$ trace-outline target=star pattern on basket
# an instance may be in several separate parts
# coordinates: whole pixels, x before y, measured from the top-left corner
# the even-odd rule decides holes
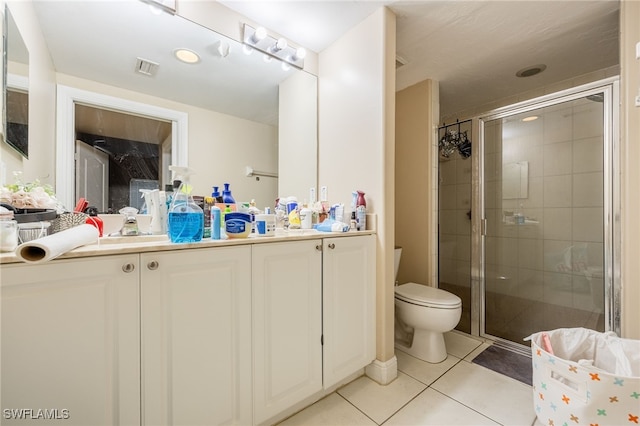
[[[600,381],[599,373],[589,373],[590,376],[592,381]]]
[[[571,421],[574,421],[577,425],[579,422],[579,418],[576,416],[572,414],[570,416]]]
[[[640,393],[639,393],[635,391],[629,396],[636,399],[639,399],[640,397]]]
[[[568,369],[570,369],[568,370],[574,373],[577,373],[577,366],[571,365],[570,365]]]
[[[570,398],[568,397],[564,394],[563,393],[562,400],[564,403],[568,405],[570,401]]]
[[[614,385],[623,386],[624,386],[624,379],[618,378],[614,378]]]
[[[619,402],[618,399],[618,397],[616,396],[611,396],[613,397],[609,397],[610,401],[610,403]]]
[[[632,414],[629,414],[629,422],[634,422],[632,423],[638,424],[639,418],[640,417]]]
[[[608,415],[606,413],[606,409],[597,409],[597,415],[600,416],[604,416]]]

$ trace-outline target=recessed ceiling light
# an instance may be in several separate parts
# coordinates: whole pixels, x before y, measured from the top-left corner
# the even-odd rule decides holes
[[[174,51],[174,54],[178,60],[189,64],[193,64],[198,63],[200,59],[199,55],[195,52],[188,49],[181,48]]]
[[[524,118],[520,121],[527,122],[528,122],[536,120],[540,117],[537,116],[529,116]]]
[[[542,64],[537,64],[539,65],[530,66],[520,70],[516,73],[517,78],[518,77],[530,77],[538,74],[542,72],[546,69],[546,65]]]

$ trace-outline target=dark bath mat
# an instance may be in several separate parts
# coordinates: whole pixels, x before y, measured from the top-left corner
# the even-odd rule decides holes
[[[473,359],[472,362],[520,381],[528,385],[532,385],[532,363],[531,358],[521,354],[492,345]]]

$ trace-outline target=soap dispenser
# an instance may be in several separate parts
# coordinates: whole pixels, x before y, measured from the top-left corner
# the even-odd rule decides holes
[[[176,243],[188,243],[201,241],[203,236],[204,222],[204,216],[203,211],[195,202],[191,193],[192,188],[189,182],[189,177],[193,172],[186,167],[170,166],[170,169],[180,176],[182,182],[174,195],[168,215],[169,235],[171,242]]]

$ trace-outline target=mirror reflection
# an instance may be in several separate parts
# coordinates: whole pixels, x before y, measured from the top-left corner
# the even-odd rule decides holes
[[[4,131],[6,142],[22,155],[28,159],[29,148],[28,144],[29,106],[28,76],[29,54],[27,48],[9,8],[5,6],[5,21],[6,65],[5,69],[7,74],[5,78],[7,85],[5,93],[5,117],[3,117]]]
[[[272,204],[279,191],[279,178],[247,176],[247,167],[270,172],[276,177],[289,160],[278,156],[282,133],[294,134],[297,120],[282,120],[279,111],[283,104],[304,100],[304,105],[316,105],[316,77],[294,68],[285,71],[277,59],[267,63],[258,52],[245,53],[241,44],[186,19],[166,13],[153,13],[148,4],[135,0],[118,2],[116,8],[112,2],[36,1],[33,5],[53,62],[58,84],[95,93],[188,114],[187,150],[182,144],[176,122],[171,122],[169,136],[146,140],[150,132],[142,132],[144,136],[115,135],[116,131],[142,128],[141,123],[108,125],[107,113],[118,108],[99,108],[99,102],[75,102],[73,106],[73,137],[58,138],[58,160],[56,182],[67,181],[62,198],[67,206],[76,196],[75,191],[84,180],[84,174],[63,165],[72,164],[78,139],[93,153],[109,151],[109,176],[113,175],[113,164],[116,151],[129,151],[125,148],[114,149],[115,140],[156,144],[153,155],[159,163],[153,166],[158,170],[156,178],[130,176],[128,186],[109,177],[109,188],[94,188],[96,201],[107,195],[104,210],[121,208],[121,197],[112,196],[114,192],[130,193],[133,179],[156,180],[160,189],[171,183],[172,176],[165,171],[168,164],[176,164],[176,151],[188,153],[182,161],[196,171],[191,182],[199,195],[209,195],[213,187],[229,182],[237,200],[248,201],[254,198],[261,208]],[[296,152],[298,158],[313,158],[313,167],[307,167],[308,176],[297,176],[305,185],[305,195],[316,180],[316,136],[314,131],[313,149],[306,153]],[[303,91],[291,90],[283,97],[282,84],[301,75],[312,81]],[[199,60],[192,64],[179,61],[174,53],[179,47],[197,53]],[[89,119],[78,113],[80,104],[103,111],[98,114],[89,114]],[[135,113],[139,117],[155,119],[153,115]],[[305,113],[315,118],[316,112],[314,108]]]

